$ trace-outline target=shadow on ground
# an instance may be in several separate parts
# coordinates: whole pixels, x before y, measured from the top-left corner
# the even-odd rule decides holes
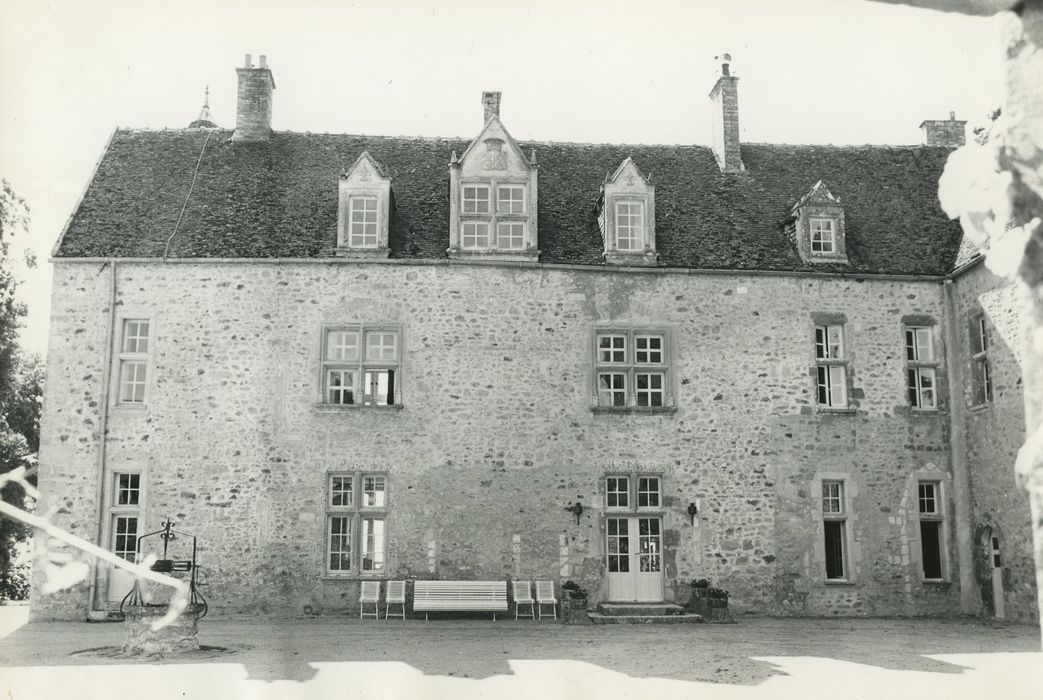
[[[567,660],[582,662],[637,679],[653,678],[754,686],[785,672],[761,657],[809,657],[842,661],[890,670],[959,674],[966,668],[929,657],[939,655],[1039,651],[1038,628],[1019,625],[1000,626],[962,620],[872,620],[744,619],[735,625],[647,625],[567,626],[548,622],[469,620],[360,621],[327,617],[302,620],[203,620],[198,637],[203,644],[224,647],[230,653],[132,660],[70,655],[77,651],[121,643],[122,630],[119,624],[32,623],[5,637],[0,662],[4,666],[123,664],[241,664],[250,680],[307,682],[318,674],[317,665],[333,663],[402,664],[429,676],[481,679],[514,674],[510,662]]]

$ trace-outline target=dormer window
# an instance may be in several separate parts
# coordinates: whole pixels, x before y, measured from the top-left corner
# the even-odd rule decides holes
[[[832,195],[822,181],[818,181],[793,207],[789,217],[784,224],[785,229],[802,260],[807,263],[848,263],[846,252],[844,210],[839,199]]]
[[[608,264],[635,266],[653,266],[657,264],[654,230],[654,188],[631,159],[627,158],[605,181],[595,210],[605,246],[604,257]]]
[[[540,251],[536,250],[537,173],[535,165],[526,157],[501,124],[497,112],[493,111],[488,114],[482,131],[459,159],[454,152],[450,163],[451,219],[450,246],[447,252],[450,258],[478,258],[498,260],[536,260]]]
[[[338,233],[336,255],[347,257],[388,257],[388,236],[391,198],[390,181],[381,165],[364,151],[351,167],[341,176],[339,186]]]
[[[830,218],[810,218],[810,249],[813,254],[824,254],[831,255],[836,253],[836,223],[834,219]]]

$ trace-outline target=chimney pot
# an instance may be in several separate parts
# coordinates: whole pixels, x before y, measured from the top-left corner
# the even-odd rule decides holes
[[[950,121],[954,121],[956,120],[954,111],[950,111]]]
[[[482,94],[483,113],[484,112],[483,126],[489,122],[494,116],[499,118],[500,114],[501,92],[495,92],[487,91]]]
[[[266,55],[260,55],[259,58],[259,67],[263,69],[267,68]]]
[[[247,53],[244,59],[244,65],[243,67],[248,69],[252,67],[252,58],[251,54]]]

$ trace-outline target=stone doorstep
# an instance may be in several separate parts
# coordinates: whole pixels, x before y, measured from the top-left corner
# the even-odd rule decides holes
[[[682,606],[674,604],[608,603],[599,603],[596,608],[598,613],[607,616],[674,616],[683,614],[685,610]]]
[[[703,616],[691,613],[663,615],[640,614],[636,615],[625,615],[615,614],[607,615],[592,611],[587,613],[588,618],[595,624],[668,624],[703,623]]]

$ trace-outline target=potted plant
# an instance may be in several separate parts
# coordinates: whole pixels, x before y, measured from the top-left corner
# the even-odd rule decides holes
[[[588,597],[588,593],[587,590],[571,580],[567,580],[561,587],[564,596],[569,599],[586,601]]]
[[[691,595],[689,607],[692,611],[702,616],[706,621],[715,622],[723,622],[732,621],[728,608],[729,592],[723,589],[712,587],[709,580],[704,578],[691,581]]]

